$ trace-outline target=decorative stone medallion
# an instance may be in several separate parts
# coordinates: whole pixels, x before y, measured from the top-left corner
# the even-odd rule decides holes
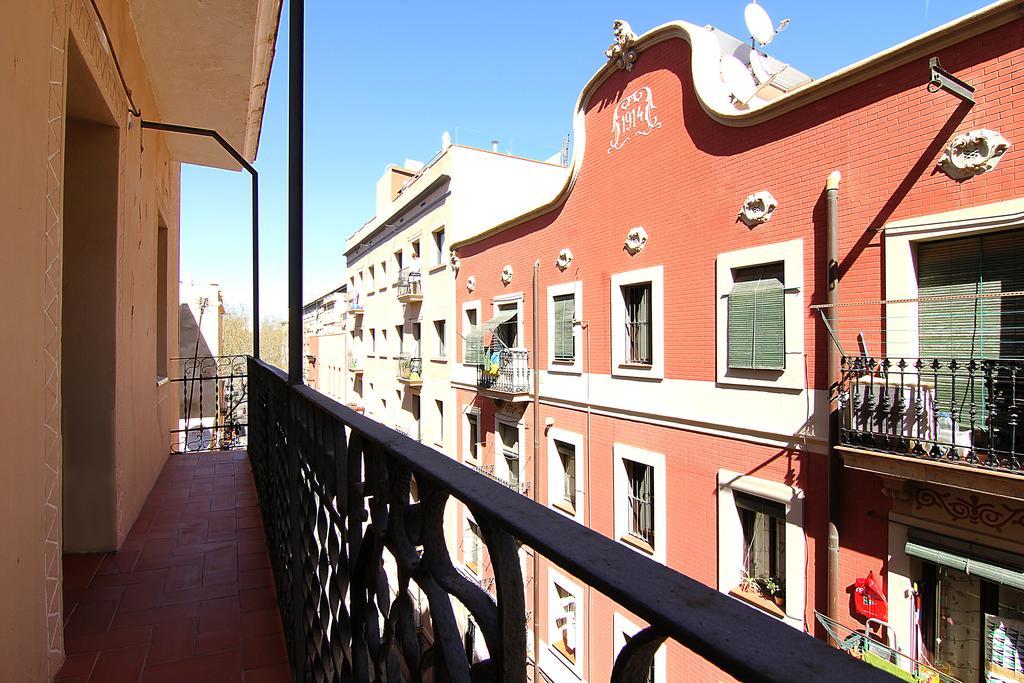
[[[642,226],[636,226],[628,232],[624,243],[624,247],[630,255],[635,255],[644,249],[648,240],[647,234],[645,230]]]
[[[506,265],[502,270],[501,275],[501,279],[504,285],[508,285],[512,280],[514,273],[513,267],[510,265]]]
[[[1010,147],[1010,143],[998,132],[987,129],[978,129],[955,136],[947,146],[938,164],[939,168],[955,180],[964,180],[993,170]]]
[[[476,283],[476,277],[471,275],[467,278],[466,285],[468,291],[472,293],[475,289]]]
[[[635,46],[637,36],[627,21],[620,19],[613,21],[613,37],[614,41],[605,52],[605,56],[619,68],[630,72],[637,58],[637,53]]]
[[[564,272],[569,266],[572,263],[573,255],[570,249],[566,248],[561,250],[556,258],[556,266],[559,270]]]
[[[777,201],[771,193],[765,190],[754,193],[746,197],[741,207],[738,218],[750,228],[766,223],[771,219],[778,205]]]

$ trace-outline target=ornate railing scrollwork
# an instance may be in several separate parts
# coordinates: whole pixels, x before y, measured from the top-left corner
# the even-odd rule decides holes
[[[659,644],[670,637],[739,679],[774,681],[819,681],[825,674],[842,680],[884,681],[883,674],[774,619],[584,527],[473,470],[306,387],[288,384],[285,374],[257,360],[249,359],[250,453],[295,681],[496,681],[518,683],[527,680],[527,608],[519,550],[523,543],[652,625],[633,638],[616,661],[614,680],[630,681],[650,667]],[[466,505],[476,521],[495,576],[490,591],[465,576],[453,563],[444,530],[445,507],[453,498]],[[456,618],[453,599],[467,609],[487,645],[488,659],[473,662]]]

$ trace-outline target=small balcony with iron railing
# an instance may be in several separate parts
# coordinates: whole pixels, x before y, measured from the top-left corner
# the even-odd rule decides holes
[[[862,327],[850,341],[832,334],[840,349],[838,386],[834,395],[838,411],[838,446],[847,465],[891,478],[926,481],[1017,498],[1024,496],[1024,339],[1020,325],[1024,308],[1011,297],[965,296],[886,302],[889,312],[876,327],[871,317],[845,311],[829,324],[838,330],[845,319]],[[842,352],[843,342],[857,348],[857,354]]]
[[[398,380],[404,384],[411,387],[417,387],[422,385],[422,373],[423,371],[422,358],[408,354],[401,354],[398,359],[398,365],[397,372]]]
[[[499,345],[483,347],[482,361],[477,367],[477,387],[480,392],[501,398],[512,400],[528,400],[531,389],[531,373],[528,350],[520,348],[504,348]]]
[[[361,355],[353,353],[351,351],[346,354],[346,367],[348,371],[354,374],[362,374],[364,371],[364,361]]]
[[[355,316],[362,316],[364,309],[363,300],[361,294],[357,292],[346,295],[346,309],[349,314]]]
[[[397,280],[397,297],[400,302],[405,303],[414,303],[423,301],[421,273],[418,271],[413,271],[408,268],[404,268],[399,273]]]

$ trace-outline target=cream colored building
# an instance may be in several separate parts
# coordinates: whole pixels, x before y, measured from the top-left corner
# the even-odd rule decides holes
[[[174,389],[167,380],[169,359],[178,349],[179,181],[181,162],[231,168],[233,161],[210,139],[145,130],[142,121],[171,123],[215,129],[250,161],[256,155],[281,3],[277,0],[222,0],[200,3],[115,0],[33,0],[7,3],[0,26],[0,88],[6,104],[0,111],[0,291],[5,292],[6,324],[0,326],[0,347],[7,361],[0,403],[0,502],[0,679],[20,683],[52,680],[65,660],[63,584],[63,555],[120,549],[168,456],[168,435],[179,414]]]
[[[449,244],[472,236],[551,198],[565,181],[566,170],[563,166],[450,143],[445,135],[440,152],[426,164],[408,161],[402,167],[390,165],[376,185],[376,216],[349,237],[346,244],[350,322],[346,339],[348,355],[344,400],[364,413],[452,456],[456,453],[457,412],[450,381],[455,358],[457,319],[455,312],[454,274],[459,265],[450,258]]]

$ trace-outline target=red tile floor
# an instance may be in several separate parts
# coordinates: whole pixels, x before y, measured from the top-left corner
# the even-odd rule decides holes
[[[243,451],[170,457],[119,553],[64,556],[64,600],[66,661],[56,680],[107,683],[205,682],[232,683],[292,681],[256,493],[247,456]]]

